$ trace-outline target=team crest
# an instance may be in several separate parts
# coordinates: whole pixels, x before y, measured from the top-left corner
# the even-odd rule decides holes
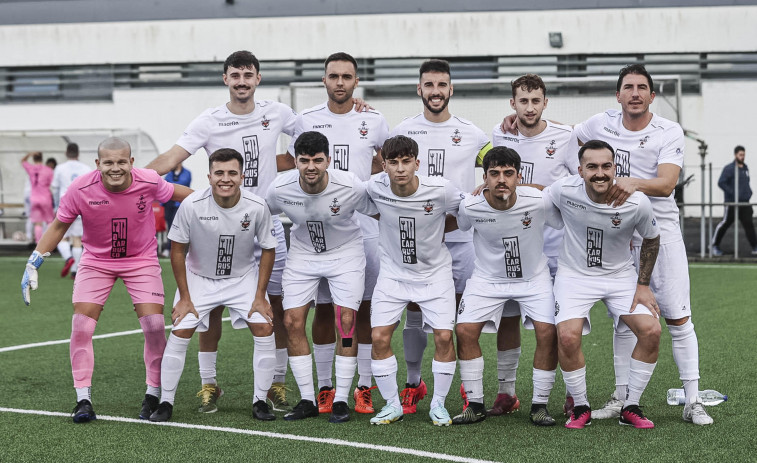
[[[245,213],[243,218],[240,222],[242,226],[243,230],[247,230],[251,222],[250,221],[249,214]]]
[[[645,136],[644,138],[640,139],[640,143],[638,148],[644,148],[645,144],[649,139],[649,136]]]
[[[136,203],[138,211],[141,213],[144,212],[144,211],[146,207],[146,202],[144,199],[144,195],[140,195],[138,202]]]
[[[331,203],[330,208],[332,215],[337,215],[341,209],[341,205],[338,203],[338,199],[334,198],[333,202]]]
[[[367,137],[369,130],[369,129],[365,121],[362,121],[361,125],[359,128],[359,133],[361,137],[362,138],[363,138]]]
[[[454,145],[458,145],[461,142],[462,138],[462,137],[459,130],[457,129],[456,128],[452,136],[451,135],[451,139]]]
[[[551,140],[550,144],[546,147],[546,152],[548,156],[553,156],[556,152],[555,140]]]
[[[524,228],[529,228],[532,221],[533,216],[530,216],[529,211],[526,211],[521,219],[522,225],[523,223]]]
[[[430,215],[432,212],[434,208],[434,204],[429,200],[423,205],[423,208],[426,213],[426,215]]]
[[[262,118],[261,125],[266,129],[268,129],[269,128],[270,120],[269,121],[265,115],[264,114],[263,120]]]
[[[620,217],[618,212],[616,212],[611,218],[611,222],[613,226],[613,228],[619,228],[620,225],[622,221],[621,217]]]

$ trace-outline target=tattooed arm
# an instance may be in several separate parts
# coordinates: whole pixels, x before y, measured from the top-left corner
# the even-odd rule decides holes
[[[659,317],[660,313],[659,308],[649,286],[652,274],[659,250],[660,242],[659,234],[657,237],[650,239],[644,239],[641,245],[638,273],[637,287],[630,312],[633,312],[638,304],[641,304],[648,308]]]

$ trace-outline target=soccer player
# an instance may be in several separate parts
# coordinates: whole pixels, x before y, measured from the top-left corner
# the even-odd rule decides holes
[[[124,140],[114,137],[104,140],[98,147],[97,170],[78,177],[69,187],[62,199],[56,218],[42,237],[27,263],[22,282],[22,290],[25,303],[30,304],[29,290],[37,289],[37,270],[78,216],[82,218],[84,251],[73,290],[73,311],[70,356],[77,403],[72,414],[73,421],[79,423],[96,419],[91,400],[91,381],[94,368],[93,333],[108,296],[117,278],[123,280],[130,295],[145,337],[144,354],[147,390],[139,417],[146,420],[157,406],[160,384],[160,364],[166,342],[163,313],[164,296],[155,235],[155,219],[150,205],[153,201],[182,200],[192,192],[189,188],[168,183],[151,170],[134,168],[130,145]]]
[[[639,400],[651,377],[658,357],[660,332],[659,310],[649,285],[660,243],[660,232],[649,199],[640,192],[632,194],[623,205],[616,207],[607,204],[615,176],[614,149],[605,142],[591,139],[579,151],[579,175],[558,180],[545,192],[560,211],[565,225],[565,233],[554,284],[555,314],[558,336],[558,356],[564,380],[575,405],[565,426],[572,429],[582,429],[591,422],[591,411],[587,397],[585,360],[581,348],[581,337],[591,331],[589,312],[596,301],[603,300],[613,319],[616,332],[630,330],[639,338],[632,354],[626,400],[620,415],[620,424],[652,429],[655,425],[645,417],[639,406]],[[628,244],[635,231],[643,238],[637,275]]]
[[[421,325],[425,331],[434,333],[435,352],[432,367],[434,386],[429,415],[434,425],[446,426],[452,423],[444,404],[455,370],[455,353],[452,337],[455,315],[455,301],[451,254],[443,242],[447,214],[457,214],[462,195],[453,183],[443,178],[425,177],[416,175],[420,162],[418,158],[418,143],[402,134],[388,139],[381,148],[386,172],[369,179],[367,191],[380,213],[379,228],[380,271],[372,301],[371,319],[373,348],[372,355],[372,370],[378,388],[386,403],[380,412],[370,420],[372,424],[388,424],[403,418],[403,408],[397,388],[397,363],[390,344],[392,335],[406,305],[414,301],[421,309]]]
[[[698,341],[691,318],[690,286],[686,253],[679,222],[679,213],[673,194],[683,162],[684,138],[680,125],[650,112],[649,107],[655,97],[652,78],[643,65],[635,64],[624,67],[619,73],[616,96],[622,110],[609,110],[594,116],[573,128],[579,142],[594,139],[604,140],[615,147],[616,181],[607,195],[608,204],[619,205],[637,190],[649,197],[661,230],[660,250],[657,264],[651,278],[651,288],[658,302],[672,339],[673,354],[686,395],[683,420],[699,425],[707,425],[713,422],[698,397],[699,381]],[[616,390],[602,411],[604,417],[616,417],[622,408],[628,382],[629,358],[637,340],[629,332],[615,332],[614,342]],[[641,253],[642,238],[635,234],[632,242],[634,258],[638,266]]]
[[[357,61],[347,53],[340,52],[330,55],[326,60],[323,81],[328,97],[326,102],[304,111],[298,115],[295,130],[288,152],[293,154],[295,140],[305,131],[316,130],[327,137],[330,146],[331,170],[350,171],[362,181],[367,181],[372,173],[377,173],[382,170],[380,154],[381,147],[388,135],[388,125],[383,116],[376,110],[354,111],[353,93],[359,82]],[[356,335],[357,339],[358,379],[357,387],[353,392],[356,413],[374,413],[372,401],[370,302],[379,268],[378,247],[378,224],[374,219],[358,214],[366,258],[365,289],[357,316]],[[322,280],[319,290],[314,321],[312,328],[313,350],[319,391],[317,399],[320,413],[331,413],[335,392],[332,381],[332,366],[336,344],[334,320],[334,311],[326,282]]]
[[[514,111],[519,130],[517,134],[504,133],[499,123],[493,128],[492,145],[515,149],[521,158],[520,170],[521,183],[548,186],[558,179],[577,173],[576,143],[570,126],[554,123],[542,118],[543,111],[547,108],[546,85],[538,75],[526,74],[511,82],[512,94],[510,105]],[[498,415],[511,413],[519,409],[520,403],[515,392],[516,375],[521,352],[520,341],[520,308],[513,300],[506,302],[503,317],[498,329],[497,346],[499,391],[489,415]],[[544,253],[547,257],[550,274],[553,278],[557,270],[557,258],[564,233],[547,225],[544,229]],[[534,370],[534,377],[554,380],[554,372]],[[565,409],[567,414],[571,407],[569,398]],[[538,404],[546,398],[540,397]]]
[[[549,199],[537,189],[529,186],[516,186],[521,179],[521,159],[514,149],[496,146],[485,155],[483,161],[485,191],[479,196],[467,195],[460,205],[457,223],[462,230],[474,229],[475,269],[471,278],[467,283],[458,311],[456,330],[460,375],[466,390],[468,404],[461,414],[453,418],[453,424],[467,424],[482,421],[486,416],[483,400],[483,379],[484,362],[479,342],[480,332],[496,332],[507,300],[520,303],[524,326],[535,330],[537,343],[534,359],[534,397],[530,415],[532,423],[542,426],[552,426],[556,422],[549,414],[546,407],[554,381],[557,362],[557,339],[554,321],[554,302],[551,277],[543,249],[546,223],[554,229],[562,227],[560,216]]]
[[[469,192],[475,187],[475,168],[477,157],[481,156],[492,147],[486,134],[469,121],[452,115],[448,107],[453,91],[449,62],[432,58],[420,66],[417,93],[424,105],[423,113],[407,118],[391,131],[391,136],[402,135],[412,138],[418,145],[419,174],[423,176],[447,178],[458,189]],[[407,366],[407,384],[402,393],[404,414],[415,413],[417,403],[426,395],[427,389],[421,377],[421,364],[428,337],[423,330],[423,320],[417,305],[413,303],[408,309],[403,336],[405,357]],[[456,298],[459,302],[467,281],[473,272],[474,256],[472,233],[455,230],[445,235],[444,241],[451,255]]]
[[[322,278],[327,280],[336,309],[336,323],[339,333],[335,366],[336,380],[335,396],[329,420],[332,424],[349,421],[348,397],[357,364],[357,345],[351,342],[357,310],[364,293],[365,255],[360,227],[353,217],[355,210],[373,216],[377,212],[365,192],[365,185],[351,173],[328,168],[331,163],[328,139],[320,132],[309,131],[301,134],[294,145],[297,170],[278,176],[267,193],[266,200],[273,214],[285,213],[293,222],[290,238],[290,253],[284,273],[284,322],[288,332],[289,362],[300,392],[301,400],[283,419],[292,421],[320,415],[316,406],[312,372],[312,359],[305,329],[308,311]]]
[[[22,158],[21,163],[29,178],[31,187],[30,194],[30,219],[33,224],[35,241],[39,243],[46,226],[52,222],[54,218],[52,194],[50,188],[53,177],[53,170],[43,163],[43,156],[41,152],[29,152]],[[27,162],[30,157],[32,159],[32,163]]]
[[[60,204],[60,200],[65,194],[71,183],[78,177],[93,170],[90,166],[78,160],[79,154],[79,146],[75,143],[68,143],[66,150],[66,161],[55,167],[51,188],[56,204]],[[64,236],[63,240],[58,244],[58,249],[65,262],[61,272],[61,277],[65,277],[71,271],[72,277],[76,275],[83,251],[81,242],[82,230],[82,222],[79,216],[71,225]]]
[[[280,134],[293,135],[296,116],[293,110],[284,104],[269,100],[254,100],[255,91],[261,80],[259,60],[250,51],[237,51],[228,56],[224,63],[223,81],[229,90],[229,102],[215,108],[210,108],[193,120],[173,147],[147,165],[163,176],[202,147],[209,154],[221,148],[231,148],[241,153],[244,159],[242,188],[263,198],[278,171],[295,167],[290,155],[276,155],[276,145]],[[286,260],[286,244],[283,225],[277,216],[272,216],[278,242],[275,252],[276,260],[268,287],[269,300],[274,312],[274,330],[276,341],[276,364],[273,384],[269,395],[275,411],[288,409],[284,384],[287,365],[286,332],[283,325],[283,311],[281,303],[281,277]],[[199,334],[200,351],[198,357],[202,388],[198,394],[201,398],[200,412],[211,413],[217,410],[216,400],[223,394],[216,380],[217,347],[221,336],[221,320],[223,307],[211,312],[208,325],[208,330]],[[259,247],[255,258],[260,259],[261,252]]]
[[[210,312],[217,306],[228,306],[234,329],[249,327],[254,339],[253,368],[254,375],[253,418],[268,421],[276,419],[265,401],[271,385],[275,360],[275,344],[272,325],[273,314],[265,294],[275,258],[276,240],[270,213],[263,199],[248,191],[242,189],[244,160],[238,151],[226,148],[218,150],[209,157],[209,188],[192,193],[180,206],[168,236],[172,242],[171,261],[177,288],[172,315],[173,327],[167,342],[161,365],[162,392],[160,405],[150,417],[150,421],[167,421],[171,418],[176,391],[184,366],[187,349],[193,332],[207,330]],[[254,257],[255,245],[254,237],[262,249],[259,269]]]

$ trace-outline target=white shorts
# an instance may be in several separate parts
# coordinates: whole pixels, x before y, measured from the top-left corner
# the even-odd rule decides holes
[[[204,332],[208,330],[209,314],[215,307],[224,305],[228,307],[232,323],[232,327],[236,329],[246,328],[248,323],[267,323],[266,319],[259,313],[253,313],[252,317],[247,317],[253,303],[258,280],[257,268],[240,277],[217,279],[206,278],[187,270],[186,275],[188,287],[193,304],[199,316],[199,319],[192,314],[186,315],[179,324],[174,326],[171,330],[190,329],[195,328],[199,332]],[[174,307],[179,302],[179,293],[177,289],[173,303]]]
[[[285,310],[301,307],[316,299],[319,285],[322,279],[327,279],[334,304],[357,310],[361,302],[364,288],[365,257],[361,255],[327,260],[310,260],[294,255],[289,257],[283,275],[284,288],[283,297],[283,306]],[[318,299],[319,304],[324,302]]]
[[[452,281],[443,280],[428,284],[410,283],[380,276],[373,294],[371,310],[371,326],[373,327],[393,325],[399,321],[405,308],[409,302],[414,302],[419,305],[422,315],[424,332],[431,332],[435,329],[454,330],[456,300]]]
[[[483,332],[494,333],[498,330],[503,311],[507,305],[506,302],[511,301],[520,303],[520,314],[524,327],[528,329],[534,329],[532,321],[554,324],[554,299],[552,289],[552,281],[547,268],[544,272],[527,281],[496,283],[473,276],[467,283],[464,294],[457,311],[457,323],[485,323]]]
[[[684,242],[677,241],[671,243],[660,245],[658,257],[651,276],[650,287],[658,303],[662,317],[669,319],[679,319],[691,316],[690,287],[688,264]],[[632,250],[635,265],[638,269],[641,246],[635,246]]]
[[[74,236],[81,237],[83,234],[83,229],[82,220],[80,216],[73,221],[64,235],[64,238],[68,238]]]
[[[275,235],[277,241],[277,245],[275,251],[275,260],[272,272],[267,289],[268,294],[274,296],[282,296],[282,277],[284,269],[286,265],[287,257],[287,249],[285,233],[283,226],[278,216],[274,216],[273,220]],[[258,244],[257,239],[255,237],[254,258],[259,263],[262,250]]]
[[[607,308],[608,314],[614,321],[614,327],[617,332],[624,332],[629,330],[628,326],[619,318],[623,315],[646,315],[655,316],[648,308],[639,304],[632,314],[630,311],[637,285],[637,274],[631,269],[618,274],[607,276],[578,276],[574,274],[566,275],[558,270],[554,283],[555,311],[555,324],[572,319],[584,318],[583,335],[589,334],[591,330],[589,312],[593,305],[600,300],[604,302]]]
[[[456,294],[463,294],[466,283],[472,276],[475,265],[475,249],[472,241],[467,242],[447,242],[445,243],[452,257],[452,265],[454,285]]]
[[[370,301],[375,287],[380,267],[380,261],[378,249],[378,237],[372,237],[370,238],[364,238],[363,242],[366,260],[365,273],[365,283],[362,301]],[[326,303],[327,304],[332,303],[332,298],[327,280],[321,280],[318,288],[317,299],[318,304]]]

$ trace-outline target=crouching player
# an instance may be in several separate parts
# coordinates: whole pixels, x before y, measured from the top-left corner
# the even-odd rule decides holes
[[[568,392],[574,399],[575,406],[565,426],[577,430],[591,423],[591,411],[587,398],[585,361],[581,348],[581,337],[590,331],[589,311],[595,302],[603,300],[618,332],[631,329],[638,340],[632,354],[625,407],[621,410],[620,423],[638,428],[653,428],[654,424],[644,416],[639,406],[640,398],[650,379],[657,361],[660,337],[659,308],[649,286],[660,244],[660,232],[649,199],[640,192],[633,193],[624,204],[615,208],[607,205],[608,192],[613,184],[616,170],[613,148],[604,141],[592,140],[583,145],[579,151],[579,175],[558,180],[545,192],[560,211],[565,225],[564,241],[560,252],[554,286],[559,361]],[[629,244],[635,230],[643,239],[637,276]]]
[[[97,170],[76,178],[62,198],[56,218],[44,234],[27,263],[22,282],[22,288],[25,304],[30,304],[29,289],[37,289],[37,270],[79,215],[82,219],[83,229],[82,242],[85,248],[74,285],[72,298],[74,310],[70,343],[70,358],[77,402],[71,417],[78,424],[96,419],[91,400],[91,386],[94,367],[94,354],[92,338],[97,322],[116,279],[121,278],[124,282],[134,305],[145,339],[144,350],[147,390],[139,417],[146,420],[158,405],[158,396],[161,384],[160,365],[166,343],[163,311],[164,297],[160,266],[157,259],[154,215],[150,206],[153,201],[182,200],[193,191],[184,186],[168,183],[152,170],[134,168],[130,145],[124,139],[108,138],[98,145]]]
[[[166,421],[171,418],[176,391],[184,366],[187,348],[194,331],[207,331],[210,312],[217,306],[228,306],[233,326],[237,330],[248,326],[254,338],[253,368],[254,378],[253,415],[255,419],[267,421],[276,419],[266,403],[266,395],[272,383],[275,360],[275,344],[272,325],[272,309],[266,297],[266,290],[273,267],[277,242],[270,213],[263,199],[240,188],[243,180],[243,157],[235,150],[226,148],[215,151],[209,158],[209,188],[194,193],[180,206],[168,236],[171,241],[171,262],[177,286],[172,314],[173,328],[168,340],[161,365],[162,392],[160,405],[150,417],[150,421]],[[258,239],[262,252],[258,269],[254,255],[254,238]]]
[[[468,404],[461,414],[453,418],[453,424],[467,424],[485,420],[486,414],[483,399],[483,378],[484,362],[478,338],[482,331],[496,333],[508,300],[519,302],[524,326],[535,331],[537,341],[533,365],[534,391],[530,419],[535,425],[550,426],[555,424],[546,407],[555,378],[557,362],[557,337],[554,322],[554,302],[551,279],[546,257],[542,251],[545,223],[554,228],[563,228],[560,216],[549,198],[533,187],[519,186],[521,161],[517,152],[507,147],[495,147],[486,154],[483,160],[485,190],[478,196],[467,195],[460,205],[457,222],[461,230],[474,229],[475,271],[467,283],[459,308],[456,329],[461,380],[465,386]]]

